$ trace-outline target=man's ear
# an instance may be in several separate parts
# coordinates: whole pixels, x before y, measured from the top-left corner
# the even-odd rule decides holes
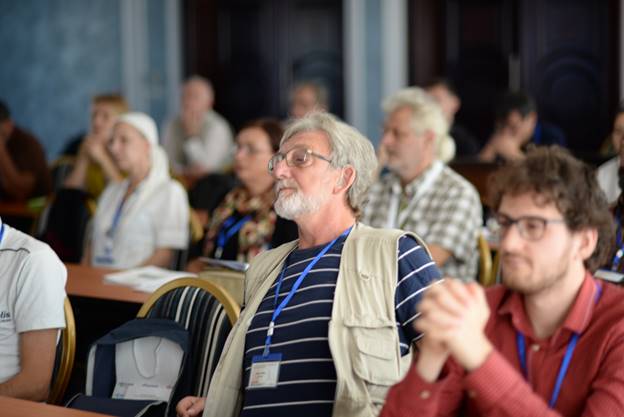
[[[579,239],[578,249],[578,253],[582,261],[589,259],[593,253],[597,245],[598,241],[598,233],[597,229],[593,228],[587,228],[576,233]]]
[[[343,190],[347,189],[352,185],[355,180],[356,175],[355,171],[353,167],[349,165],[345,166],[341,170],[340,176],[334,188],[334,192],[339,192]]]

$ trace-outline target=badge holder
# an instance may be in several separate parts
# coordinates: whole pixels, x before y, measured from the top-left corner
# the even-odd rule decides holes
[[[270,353],[265,355],[253,355],[248,388],[249,389],[276,388],[278,382],[280,365],[282,358],[282,353]]]

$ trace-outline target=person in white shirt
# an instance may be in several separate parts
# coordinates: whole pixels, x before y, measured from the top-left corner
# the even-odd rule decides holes
[[[0,220],[0,395],[36,401],[45,401],[48,396],[55,357],[57,337],[60,329],[65,327],[64,309],[66,268],[49,246],[7,225]]]
[[[119,117],[109,147],[117,166],[128,175],[123,182],[109,184],[100,198],[93,222],[91,241],[87,246],[83,260],[83,264],[121,269],[145,265],[170,267],[173,260],[174,250],[187,248],[189,232],[189,207],[187,194],[181,185],[170,177],[166,155],[158,143],[158,136],[156,126],[152,118],[142,113],[127,113]]]
[[[609,204],[614,204],[617,200],[621,192],[619,181],[618,172],[620,168],[620,163],[624,150],[622,146],[624,139],[624,103],[621,103],[618,107],[614,121],[613,128],[611,135],[612,144],[617,154],[617,156],[607,161],[599,167],[596,174],[599,185],[606,195]]]
[[[232,161],[233,137],[230,127],[226,120],[212,109],[214,100],[214,90],[209,80],[199,76],[192,76],[185,82],[182,90],[181,103],[182,107],[179,116],[170,122],[166,128],[163,144],[175,173],[186,177],[192,181],[212,172],[217,172],[226,168]]]

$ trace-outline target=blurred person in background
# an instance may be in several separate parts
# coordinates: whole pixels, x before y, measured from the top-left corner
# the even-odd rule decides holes
[[[214,211],[204,218],[207,229],[202,252],[204,256],[221,259],[248,262],[260,252],[297,238],[297,229],[295,223],[277,216],[273,206],[276,197],[273,189],[274,179],[268,171],[269,161],[278,148],[283,132],[281,125],[276,119],[259,119],[246,123],[236,137],[236,149],[234,159],[234,172],[240,184],[229,192]],[[193,272],[199,272],[204,264],[198,259],[192,259],[186,269]]]
[[[167,125],[165,132],[163,146],[169,158],[173,172],[177,175],[185,177],[191,182],[209,173],[222,171],[230,165],[231,159],[232,133],[229,125],[223,117],[213,110],[214,98],[214,88],[208,79],[195,75],[186,80],[182,88],[181,103],[181,113]]]
[[[122,269],[145,265],[171,267],[174,257],[174,250],[185,249],[188,243],[189,233],[189,207],[187,194],[183,187],[170,177],[166,154],[158,144],[158,135],[155,123],[151,117],[142,113],[126,113],[118,118],[109,147],[111,153],[120,170],[127,175],[126,179],[117,183],[110,183],[100,197],[94,219],[92,237],[83,257],[83,263],[103,267]]]
[[[91,197],[96,198],[100,195],[109,181],[118,182],[123,179],[122,173],[115,164],[107,146],[112,134],[118,116],[128,111],[128,105],[123,96],[116,94],[101,94],[93,97],[91,105],[91,115],[89,132],[84,137],[80,138],[80,142],[76,160],[72,170],[64,181],[64,187],[85,190]]]
[[[51,190],[51,178],[44,150],[39,141],[30,133],[17,126],[11,117],[9,109],[5,103],[0,100],[0,201],[22,201],[35,197],[47,195]]]

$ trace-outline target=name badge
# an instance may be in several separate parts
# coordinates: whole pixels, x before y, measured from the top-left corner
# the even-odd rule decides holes
[[[279,376],[280,363],[282,358],[282,353],[273,353],[266,356],[257,355],[252,358],[252,362],[248,389],[276,388]]]

